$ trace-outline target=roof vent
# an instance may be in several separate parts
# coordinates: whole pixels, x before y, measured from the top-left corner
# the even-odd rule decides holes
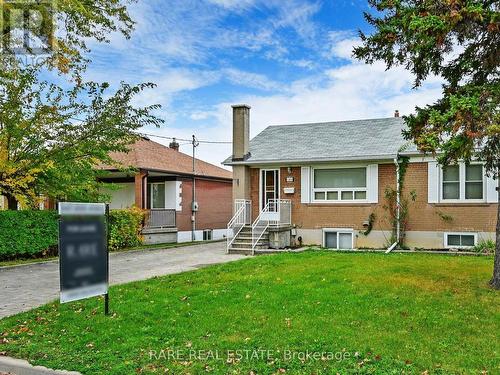
[[[394,113],[394,117],[400,117],[399,110],[396,109]]]

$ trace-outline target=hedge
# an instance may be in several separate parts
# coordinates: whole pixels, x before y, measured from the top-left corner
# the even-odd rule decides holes
[[[0,260],[7,260],[29,258],[34,258],[57,255],[58,233],[58,215],[56,211],[42,211],[21,210],[19,211],[0,211]],[[110,211],[110,234],[109,247],[111,251],[134,246],[142,245],[142,238],[140,234],[144,217],[144,211],[135,208]]]
[[[115,210],[110,211],[110,231],[109,248],[111,251],[123,248],[133,247],[142,244],[141,230],[144,219],[144,211],[137,208],[129,208],[131,209]]]
[[[33,258],[57,254],[58,229],[57,218],[57,212],[53,211],[38,211],[22,210],[20,211],[0,211],[0,260],[8,260],[18,258]]]

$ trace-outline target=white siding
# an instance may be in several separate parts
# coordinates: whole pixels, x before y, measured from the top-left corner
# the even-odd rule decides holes
[[[438,203],[439,199],[439,167],[437,161],[428,162],[428,203]]]
[[[367,166],[367,200],[371,203],[378,203],[378,164],[372,164]]]
[[[168,209],[176,209],[177,207],[177,182],[175,181],[166,181],[165,184],[165,208]]]
[[[110,196],[111,198],[109,203],[110,205],[110,209],[122,209],[132,207],[135,203],[135,183],[117,183],[113,185],[120,187],[116,190],[112,190],[108,188],[102,189],[102,193]]]
[[[177,181],[175,182],[176,186],[176,190],[175,194],[176,198],[176,204],[175,209],[178,211],[182,211],[182,183],[181,181]]]
[[[311,178],[310,173],[311,168],[307,166],[308,167],[301,167],[301,203],[309,203],[310,201],[311,186],[310,185]]]
[[[497,203],[498,201],[498,194],[496,190],[496,188],[498,185],[498,179],[496,180],[490,177],[487,177],[486,184],[486,199],[488,203]]]

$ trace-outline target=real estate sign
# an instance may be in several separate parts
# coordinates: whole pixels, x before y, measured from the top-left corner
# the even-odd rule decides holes
[[[60,302],[63,303],[105,294],[107,303],[108,282],[107,220],[105,203],[81,203],[65,202],[59,204],[59,212],[60,216],[59,227],[60,295]]]

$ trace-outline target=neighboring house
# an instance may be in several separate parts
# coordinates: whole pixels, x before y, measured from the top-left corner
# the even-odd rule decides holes
[[[227,243],[231,251],[252,252],[269,241],[275,248],[292,241],[338,248],[381,248],[388,246],[392,227],[388,219],[385,194],[386,187],[396,188],[396,172],[395,159],[400,155],[409,156],[409,162],[405,178],[403,196],[407,197],[412,190],[416,193],[416,201],[410,202],[405,244],[413,248],[440,248],[472,246],[482,239],[494,239],[497,209],[497,181],[486,177],[481,162],[476,162],[441,168],[432,157],[421,154],[414,145],[404,140],[401,132],[405,126],[397,111],[394,118],[374,119],[289,125],[270,126],[249,141],[249,105],[233,105],[233,155],[223,163],[233,167],[233,194],[236,212],[230,228],[238,236]],[[372,212],[375,216],[373,228],[368,235],[364,235]]]
[[[110,209],[117,209],[135,206],[147,210],[147,218],[143,232],[146,243],[173,242],[184,242],[192,240],[193,218],[195,226],[195,240],[220,239],[226,235],[226,226],[231,217],[232,203],[232,173],[224,169],[195,158],[195,170],[193,174],[193,158],[179,151],[179,145],[175,140],[167,147],[146,138],[142,138],[130,146],[129,153],[114,153],[110,156],[122,166],[134,168],[135,173],[127,173],[119,168],[108,166],[99,167],[110,172],[101,181],[113,184],[114,188],[107,188],[103,192],[110,195]],[[195,204],[193,209],[193,181],[195,181]]]

